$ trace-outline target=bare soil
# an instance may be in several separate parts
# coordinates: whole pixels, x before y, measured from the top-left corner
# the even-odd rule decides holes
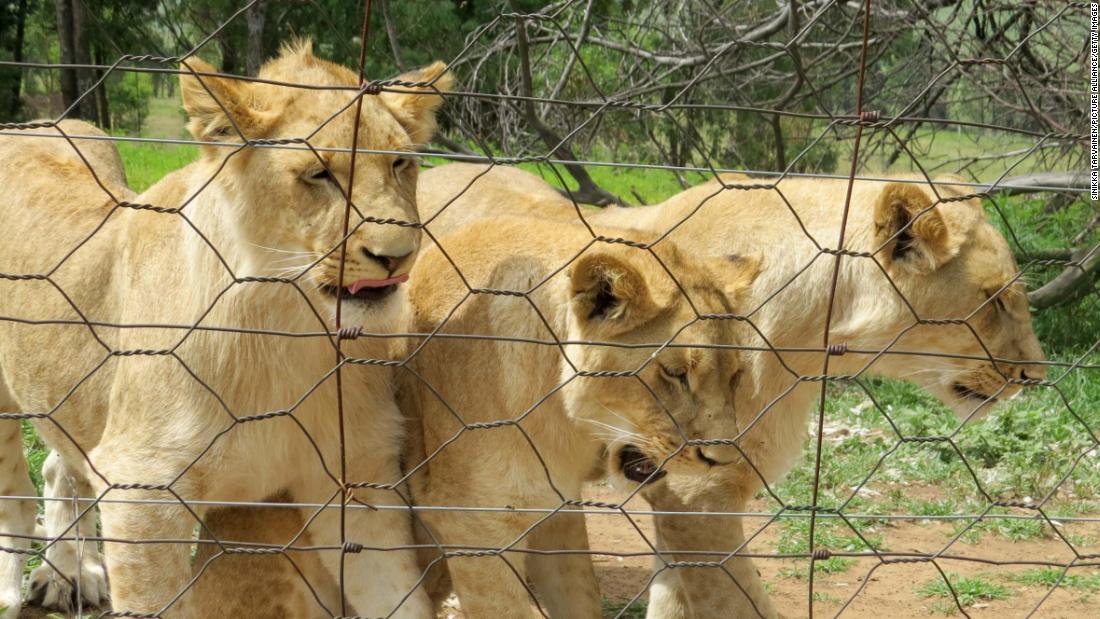
[[[930,562],[884,565],[875,558],[860,558],[841,573],[815,575],[813,611],[816,617],[834,617],[843,609],[841,616],[862,619],[962,616],[949,597],[925,597],[917,590],[941,576]],[[1039,539],[1015,541],[991,532],[984,533],[976,544],[954,539],[956,528],[950,523],[927,521],[898,521],[875,527],[874,534],[882,539],[886,548],[895,552],[933,553],[1003,562],[1046,561],[1065,563],[1074,560],[1074,551],[1061,537],[1071,540],[1078,555],[1100,555],[1100,525],[1060,523],[1056,532]],[[945,572],[999,584],[1011,592],[1004,600],[980,600],[964,609],[966,616],[1003,619],[1030,616],[1049,619],[1100,618],[1100,591],[1060,587],[1052,592],[1046,587],[1014,582],[1010,575],[1036,569],[1038,565],[1000,565],[942,557],[935,562]],[[601,591],[609,606],[617,608],[634,599],[644,602],[650,576],[655,535],[651,516],[589,515],[587,522],[592,551],[625,555],[597,554],[593,557]],[[755,561],[779,611],[791,619],[810,615],[806,561],[774,558]],[[775,553],[780,529],[776,523],[759,532],[745,551],[763,554]],[[605,502],[621,502],[626,496],[604,485],[588,487],[585,498]],[[440,616],[450,619],[463,619],[464,615],[453,598]],[[746,535],[750,537],[768,522],[766,518],[746,519]],[[49,614],[37,608],[25,608],[20,619],[45,619]],[[637,495],[626,505],[628,511],[650,511],[650,507]],[[1076,575],[1100,575],[1100,567],[1080,567],[1069,572]],[[907,491],[935,496],[937,490],[910,487]],[[768,505],[750,505],[750,511],[769,511]],[[640,605],[627,617],[644,616]]]
[[[941,576],[930,562],[884,565],[872,571],[878,559],[859,559],[844,573],[815,575],[814,617],[834,617],[851,597],[852,601],[840,616],[862,619],[944,616],[955,606],[949,598],[921,596],[916,589]],[[876,530],[891,551],[927,553],[946,550],[944,554],[1004,561],[1055,561],[1065,563],[1073,560],[1073,550],[1056,535],[1046,539],[1015,542],[987,532],[976,545],[958,541],[949,546],[955,529],[948,523],[899,521]],[[936,561],[944,571],[970,578],[978,576],[1011,589],[1012,596],[1004,600],[984,600],[964,609],[970,617],[1026,617],[1049,591],[1046,587],[1024,585],[1011,581],[1008,575],[1037,568],[1033,566],[1001,566],[962,560],[941,559]],[[809,597],[806,562],[782,559],[757,559],[755,563],[770,591],[778,610],[789,618],[808,616]],[[637,530],[621,517],[589,515],[587,522],[591,549],[618,552],[649,552],[655,538],[651,516],[632,516]],[[643,600],[652,565],[651,557],[620,557],[596,556],[595,565],[603,596],[612,602],[625,603],[640,594]],[[1057,588],[1032,616],[1052,619],[1100,617],[1100,592]],[[1059,529],[1074,540],[1080,554],[1097,553],[1097,526],[1067,525]],[[745,551],[753,553],[774,553],[779,529],[774,525],[762,530]],[[605,486],[592,486],[588,498],[612,503],[624,498]],[[746,523],[746,537],[766,524],[766,518]],[[640,497],[633,498],[627,510],[649,510]],[[1100,573],[1097,568],[1075,568],[1073,574]],[[749,507],[753,511],[768,511],[764,504]],[[964,616],[955,609],[954,616]]]

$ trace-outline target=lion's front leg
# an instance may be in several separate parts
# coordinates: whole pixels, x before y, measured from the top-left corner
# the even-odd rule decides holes
[[[95,496],[104,496],[99,506],[112,611],[116,613],[149,614],[165,619],[191,618],[193,614],[184,597],[188,592],[192,575],[191,560],[195,530],[206,510],[204,504],[194,502],[211,497],[200,488],[197,480],[222,478],[229,472],[223,467],[211,468],[207,462],[195,461],[196,445],[203,445],[205,437],[190,434],[191,426],[169,433],[152,427],[159,418],[143,419],[142,414],[154,408],[144,403],[147,395],[133,386],[152,382],[134,380],[123,383],[130,386],[126,400],[113,398],[110,407],[112,416],[129,421],[124,428],[114,429],[109,426],[104,440],[88,451],[89,462],[99,474],[88,479]],[[159,408],[165,418],[195,419],[194,414],[184,406]],[[134,378],[148,378],[143,374],[135,373]]]
[[[166,619],[188,616],[179,599],[186,591],[191,574],[190,558],[192,534],[197,520],[181,505],[173,505],[174,498],[166,492],[150,491],[110,492],[107,498],[153,500],[158,503],[102,503],[101,508],[102,527],[105,540],[105,552],[109,576],[110,594],[114,612],[153,613]]]
[[[597,618],[601,616],[601,599],[590,554],[584,515],[563,510],[538,526],[531,534],[531,545],[534,550],[562,551],[566,554],[529,554],[526,561],[531,581],[539,596],[545,601],[550,618]]]
[[[33,534],[35,522],[35,500],[0,500],[0,548],[0,594],[0,618],[13,619],[19,615],[21,603],[21,584],[23,569],[31,543],[29,536]],[[13,496],[35,496],[36,491],[30,480],[22,448],[20,420],[0,420],[0,495]],[[0,396],[0,412],[14,413],[19,409]],[[5,389],[0,383],[0,394]]]
[[[44,508],[44,524],[47,538],[54,540],[46,551],[45,561],[31,573],[28,598],[42,607],[70,611],[77,609],[78,595],[86,607],[104,607],[109,599],[105,565],[97,544],[96,510],[84,503],[59,500],[69,498],[89,498],[94,496],[91,486],[80,472],[69,466],[57,451],[51,451],[43,466],[44,494],[47,499]]]
[[[527,583],[527,562],[523,554],[501,552],[505,548],[522,551],[528,547],[527,539],[521,539],[523,532],[532,524],[529,518],[493,512],[456,512],[435,511],[422,513],[422,517],[431,528],[437,540],[455,554],[447,558],[447,569],[465,617],[490,617],[500,619],[528,619],[539,615],[534,609],[536,602]],[[453,506],[454,502],[438,501],[429,504]]]
[[[349,605],[346,614],[413,619],[433,617],[431,603],[421,582],[421,572],[413,546],[411,517],[407,511],[396,509],[369,510],[363,504],[374,506],[404,505],[393,492],[356,490],[356,500],[345,509],[346,544],[344,550],[321,552],[322,563],[335,583],[343,582],[343,594]],[[336,506],[321,510],[308,528],[314,544],[322,546],[340,546],[340,511]],[[331,488],[331,480],[317,481],[314,487]],[[294,492],[296,500],[302,494]],[[332,504],[339,506],[337,498]]]
[[[733,556],[719,565],[703,567],[674,567],[661,570],[651,586],[647,619],[702,619],[715,616],[773,619],[779,616],[752,561],[746,557]],[[717,563],[725,557],[679,554],[675,551],[715,551],[732,552],[742,546],[745,540],[742,517],[684,515],[655,517],[658,549],[669,552],[663,555],[666,561],[708,561]],[[656,511],[694,511],[663,483],[646,490],[643,495]],[[744,501],[735,500],[721,509],[733,512],[744,511]],[[657,557],[655,567],[660,570],[666,563]],[[700,511],[703,506],[693,506]]]

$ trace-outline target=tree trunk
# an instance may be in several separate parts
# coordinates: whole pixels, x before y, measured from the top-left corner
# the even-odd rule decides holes
[[[233,44],[227,31],[223,31],[217,38],[218,45],[222,56],[222,66],[220,71],[229,74],[238,74],[240,65],[237,50]]]
[[[395,64],[398,70],[404,72],[406,68],[403,57],[398,38],[396,25],[390,12],[388,0],[380,0],[379,4],[381,8],[388,39]]]
[[[527,99],[520,104],[528,126],[538,134],[544,144],[553,149],[550,154],[564,161],[563,165],[578,184],[578,189],[570,193],[571,197],[577,201],[596,205],[623,204],[621,199],[600,187],[590,176],[584,167],[576,162],[577,158],[569,147],[551,128],[543,123],[539,118],[533,101],[533,84],[525,25],[523,17],[516,17],[515,24],[517,47],[519,53],[522,94]],[[509,0],[509,5],[516,14],[521,13],[516,0]]]
[[[0,95],[0,100],[3,104],[0,109],[6,119],[18,119],[21,108],[21,86],[23,70],[20,66],[4,68],[3,83],[7,86],[8,95]],[[23,61],[23,49],[25,37],[25,27],[28,10],[28,0],[19,0],[16,17],[16,30],[11,49],[13,62],[19,63]]]
[[[72,21],[72,40],[75,63],[82,65],[92,65],[92,59],[90,42],[87,35],[88,14],[83,0],[69,0],[71,9]],[[78,68],[76,72],[78,91],[78,98],[81,94],[88,93],[80,102],[81,117],[93,120],[102,125],[102,121],[98,116],[96,106],[96,93],[90,92],[95,85],[94,72],[89,68]]]
[[[246,11],[247,33],[246,60],[246,70],[249,76],[257,76],[264,59],[264,34],[267,6],[267,2],[258,2]]]
[[[98,125],[105,130],[113,129],[109,106],[106,80],[95,90],[95,100],[96,116]],[[95,58],[96,64],[102,65],[109,64],[103,55],[102,51],[97,49],[95,52]],[[97,82],[102,79],[105,72],[101,69],[96,69],[93,76]]]
[[[55,5],[60,55],[60,63],[65,64],[75,64],[75,54],[73,42],[73,17],[71,0],[55,0]],[[60,81],[63,107],[67,108],[74,103],[79,95],[77,72],[75,68],[61,68],[60,73]],[[75,109],[71,112],[70,117],[76,118],[81,117],[80,109]]]
[[[91,65],[90,45],[86,34],[87,15],[82,2],[71,0],[55,0],[55,5],[61,62],[64,64]],[[93,95],[89,95],[81,99],[81,95],[89,91],[94,84],[92,71],[87,68],[70,67],[61,70],[61,86],[63,105],[67,109],[79,100],[79,104],[69,112],[68,117],[97,120],[96,107]]]

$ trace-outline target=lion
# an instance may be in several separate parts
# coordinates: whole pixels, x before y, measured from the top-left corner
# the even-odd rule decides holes
[[[737,451],[719,441],[737,436],[732,397],[741,366],[736,346],[744,336],[742,325],[731,319],[759,266],[752,257],[699,259],[665,241],[649,248],[596,242],[583,227],[530,218],[492,217],[440,238],[418,261],[409,295],[412,311],[411,332],[435,334],[415,344],[399,400],[415,426],[415,440],[406,454],[413,500],[432,539],[447,551],[447,569],[465,614],[471,617],[530,617],[529,576],[540,584],[535,589],[553,617],[599,617],[600,603],[581,515],[510,511],[564,508],[567,500],[580,501],[582,484],[612,469],[633,483],[646,483],[672,471],[691,477],[738,459]],[[558,555],[521,554],[524,549],[573,551]],[[616,234],[652,241],[649,234],[619,229]],[[462,508],[508,508],[506,513]]]
[[[410,276],[408,332],[434,334],[429,338],[416,337],[405,349],[408,371],[399,374],[399,400],[411,426],[405,460],[411,494],[424,535],[419,544],[447,553],[423,552],[422,563],[428,569],[444,560],[466,617],[530,617],[533,600],[524,580],[537,580],[538,599],[553,617],[599,617],[601,606],[581,515],[570,514],[566,501],[581,501],[581,484],[613,470],[624,483],[643,484],[674,470],[689,476],[739,457],[723,440],[736,435],[731,386],[740,377],[740,353],[720,346],[698,348],[697,343],[736,345],[744,329],[730,317],[759,268],[753,258],[694,260],[668,242],[647,249],[594,242],[582,227],[528,218],[491,218],[444,237],[423,251]],[[316,582],[284,561],[257,562],[247,573],[216,563],[209,567],[218,588],[205,590],[203,604],[214,613],[242,585],[271,592],[249,602],[251,616],[284,617],[281,608],[304,606],[312,594],[301,581]],[[303,525],[275,513],[271,523],[250,509],[235,508],[223,524],[246,536],[260,532],[266,543],[282,543]],[[438,605],[448,593],[427,581]],[[566,553],[523,555],[525,549]],[[552,517],[536,510],[563,509]],[[645,237],[645,233],[624,230],[619,233]]]
[[[416,202],[417,168],[410,153],[436,130],[434,114],[452,80],[441,61],[398,78],[421,86],[365,97],[356,105],[360,81],[352,71],[316,57],[307,42],[287,46],[261,69],[259,82],[217,77],[213,68],[193,57],[182,61],[180,87],[190,133],[203,143],[200,160],[169,175],[140,196],[112,189],[111,172],[90,185],[87,158],[69,154],[22,137],[0,137],[0,176],[9,198],[1,205],[8,241],[1,249],[0,411],[7,413],[0,452],[0,494],[29,496],[33,491],[21,453],[17,419],[28,418],[74,476],[86,480],[99,501],[111,600],[116,612],[188,615],[189,541],[211,502],[256,501],[285,494],[296,501],[323,504],[338,500],[388,506],[401,501],[392,491],[371,489],[398,481],[403,421],[394,401],[391,371],[370,363],[344,366],[343,420],[337,419],[337,342],[332,335],[285,338],[278,333],[331,333],[335,320],[377,328],[395,325],[420,240]],[[422,617],[431,612],[411,550],[347,554],[337,551],[320,556],[326,572],[347,576],[346,603],[356,613]],[[317,543],[338,549],[344,540],[372,547],[406,547],[413,537],[408,514],[401,510],[348,509],[343,524],[336,509],[321,509],[308,525]],[[0,508],[0,544],[17,551],[0,554],[4,619],[18,614],[21,568],[35,527],[33,501],[4,501]],[[374,358],[385,345],[363,339],[342,344],[350,356]],[[354,133],[360,146],[389,154],[349,153]],[[341,480],[370,483],[368,489],[345,490]],[[324,603],[339,610],[345,600],[327,599]],[[354,159],[354,192],[346,193]],[[308,135],[308,148],[293,142]]]
[[[696,257],[761,254],[762,268],[749,293],[748,305],[757,351],[747,353],[745,378],[736,398],[740,445],[752,466],[712,468],[703,475],[668,474],[642,491],[655,510],[740,512],[762,485],[776,480],[798,459],[821,386],[810,378],[823,374],[825,354],[797,349],[821,349],[848,180],[785,178],[776,183],[729,174],[689,189],[656,206],[596,209],[578,206],[532,174],[516,168],[456,163],[425,171],[420,180],[420,214],[434,235],[465,227],[471,220],[492,216],[535,216],[556,221],[583,220],[599,235],[618,237],[613,227],[634,227],[662,235]],[[1045,378],[1044,355],[1033,331],[1023,283],[1008,243],[984,215],[980,199],[952,178],[935,181],[911,176],[892,181],[854,181],[830,329],[829,376],[872,374],[915,382],[955,410],[964,422]],[[665,568],[661,559],[650,593],[648,617],[773,616],[777,614],[750,559],[734,556],[721,566]],[[657,517],[659,548],[735,552],[745,541],[739,517]],[[697,560],[698,554],[672,555],[669,560]]]
[[[641,491],[656,510],[740,512],[762,484],[780,478],[800,452],[821,386],[798,377],[821,375],[823,364],[822,346],[823,323],[836,252],[822,250],[835,246],[847,186],[844,180],[783,179],[778,185],[733,174],[696,186],[656,206],[597,210],[575,205],[535,175],[510,167],[452,163],[420,174],[418,203],[425,226],[436,235],[453,234],[487,219],[534,218],[565,223],[580,217],[606,238],[638,239],[640,234],[608,226],[636,226],[669,239],[699,258],[760,253],[761,274],[749,289],[746,309],[758,336],[747,345],[762,350],[747,353],[736,405],[739,442],[752,464],[710,468],[702,476],[671,471]],[[1024,386],[1044,380],[1043,354],[1032,329],[1018,269],[1003,236],[985,219],[979,200],[951,179],[933,184],[910,177],[895,181],[855,181],[845,250],[838,275],[831,343],[841,344],[830,357],[829,375],[842,376],[865,372],[917,382],[965,417],[980,415]],[[735,555],[720,566],[664,568],[664,561],[698,561],[699,554],[664,554],[650,591],[649,617],[778,616],[751,561]],[[657,517],[658,549],[735,552],[745,541],[740,518],[713,516]],[[553,610],[555,594],[585,598],[594,586],[587,567],[556,572],[529,567],[528,577]],[[559,518],[540,543],[561,549],[576,548],[584,536],[580,518]],[[478,398],[490,383],[480,380],[465,397]],[[610,466],[623,476],[629,467],[609,459]],[[526,364],[516,377],[539,375]],[[538,240],[539,234],[524,230],[517,238]]]
[[[67,190],[73,203],[99,203],[109,194],[120,200],[130,200],[136,195],[127,186],[124,168],[119,153],[103,131],[85,121],[65,119],[55,125],[62,135],[92,138],[28,139],[18,143],[3,141],[0,145],[18,145],[22,154],[32,159],[70,164],[73,173],[66,176]],[[44,562],[31,572],[28,600],[46,608],[75,609],[74,597],[76,589],[81,592],[84,604],[100,608],[108,599],[106,573],[97,544],[59,541],[46,549]],[[89,510],[78,519],[81,511],[60,500],[46,500],[44,507],[44,523],[48,538],[64,536],[73,523],[72,534],[96,537],[95,511]],[[67,468],[57,452],[51,452],[43,463],[44,496],[55,499],[76,496],[90,497],[91,490],[85,479]],[[0,608],[18,609],[21,603],[19,592],[21,565],[9,561],[4,567],[5,576],[0,582]],[[22,449],[19,422],[0,422],[0,440],[9,454],[20,454]],[[34,517],[33,505],[28,502],[19,509],[29,510],[18,516],[24,519]],[[0,553],[0,563],[12,555]],[[13,465],[17,466],[22,462],[13,459]],[[78,144],[75,150],[69,139]]]
[[[93,125],[80,120],[66,119],[54,125],[63,136],[78,136],[79,152],[65,139],[27,140],[19,145],[24,153],[32,150],[39,157],[56,161],[67,161],[83,168],[81,173],[69,177],[68,191],[75,197],[94,203],[103,199],[107,192],[122,200],[129,200],[135,195],[126,185],[125,171],[118,152],[105,133]],[[32,572],[29,596],[31,600],[48,607],[64,607],[72,598],[75,580],[79,577],[85,603],[100,606],[107,600],[106,575],[96,543],[80,545],[74,542],[61,542],[47,548],[45,562]],[[70,479],[58,453],[52,452],[43,463],[43,474],[47,488],[46,496],[68,497],[77,494],[65,486],[84,481],[80,479]],[[74,520],[72,509],[60,501],[47,501],[45,505],[46,529],[62,534]],[[20,604],[18,584],[20,573],[2,579],[0,593],[0,608],[18,608]],[[4,421],[0,426],[4,446],[21,450],[20,424]],[[89,512],[79,522],[74,529],[81,534],[95,536],[96,522],[94,514]],[[56,566],[71,578],[52,578],[51,566]],[[20,508],[30,510],[34,507],[28,504]]]
[[[339,581],[326,572],[319,552],[313,550],[289,551],[266,554],[223,554],[220,546],[208,535],[202,535],[199,541],[194,561],[194,571],[199,577],[189,598],[198,617],[248,617],[260,619],[288,619],[329,618],[340,615],[340,606],[329,606],[325,601],[340,600]],[[276,503],[289,502],[292,497],[283,495],[269,498],[269,507],[232,507],[211,511],[204,523],[217,538],[230,547],[237,543],[267,543],[269,549],[304,547],[312,544],[314,536],[302,533],[305,523],[299,510],[281,507]]]

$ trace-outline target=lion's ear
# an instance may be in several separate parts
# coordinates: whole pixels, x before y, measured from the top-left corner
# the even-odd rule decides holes
[[[743,304],[748,299],[751,286],[761,271],[762,257],[758,254],[748,256],[733,254],[722,258],[711,259],[707,261],[707,266],[719,285],[730,304],[739,312],[744,309]]]
[[[240,141],[239,129],[246,139],[261,136],[266,128],[268,117],[264,112],[255,108],[249,87],[246,83],[232,79],[197,75],[217,72],[213,66],[195,58],[187,58],[181,64],[180,84],[183,106],[189,117],[188,129],[198,141]]]
[[[649,318],[657,310],[643,276],[639,270],[622,257],[599,250],[591,250],[574,262],[570,276],[572,289],[571,308],[580,324],[596,327],[607,327],[616,333]]]
[[[401,75],[394,79],[399,81],[422,84],[421,86],[394,86],[395,89],[409,92],[395,92],[383,91],[379,96],[408,134],[413,142],[418,145],[426,144],[434,134],[437,128],[435,113],[444,100],[440,93],[448,92],[453,86],[454,80],[452,73],[447,72],[445,62],[437,61],[428,66]]]
[[[953,220],[945,215],[942,205],[936,205],[934,197],[917,184],[893,182],[886,185],[877,200],[874,213],[875,236],[876,244],[880,249],[879,257],[888,267],[893,266],[917,273],[929,273],[941,267],[957,255],[966,230],[953,230]]]

